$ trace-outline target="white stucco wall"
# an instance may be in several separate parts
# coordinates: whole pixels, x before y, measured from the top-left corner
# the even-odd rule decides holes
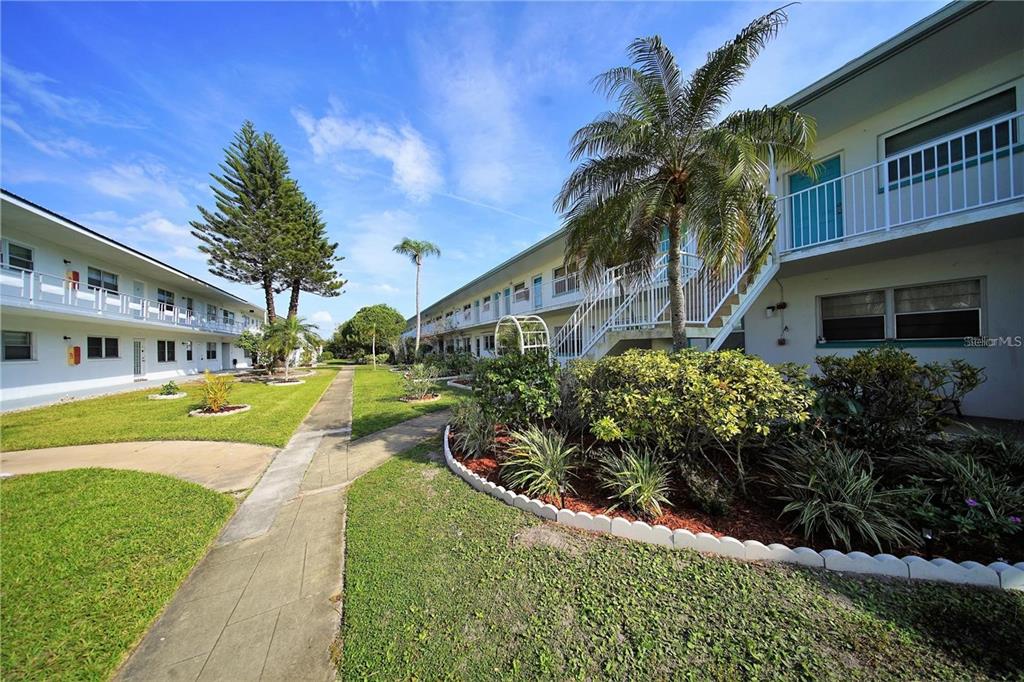
[[[815,356],[829,354],[852,355],[858,348],[817,348],[817,296],[869,289],[919,284],[971,277],[984,277],[982,334],[989,337],[1024,337],[1024,237],[900,258],[876,261],[868,264],[837,268],[790,277],[783,276],[768,284],[744,319],[746,350],[772,363],[795,362],[813,366]],[[998,344],[991,347],[907,347],[921,362],[938,361],[960,358],[985,369],[987,381],[964,401],[965,414],[1024,420],[1024,348]],[[788,303],[784,313],[766,319],[765,308],[781,301]],[[781,335],[786,339],[786,346],[776,344]]]
[[[57,396],[68,392],[118,386],[132,383],[136,378],[133,373],[133,340],[137,338],[145,340],[145,379],[167,380],[201,373],[205,370],[219,371],[225,367],[248,368],[249,360],[243,357],[243,351],[232,343],[226,365],[222,354],[223,343],[231,343],[230,337],[188,333],[178,329],[163,330],[131,324],[117,325],[67,319],[54,319],[21,315],[12,309],[3,312],[3,329],[13,331],[30,331],[33,336],[34,354],[31,360],[0,361],[0,392],[4,401],[41,396]],[[87,358],[87,340],[89,336],[118,337],[119,358],[91,359]],[[175,347],[175,362],[157,362],[157,340],[173,340]],[[81,364],[69,365],[67,359],[68,347],[81,346]],[[206,360],[206,342],[215,342],[217,346],[217,360]],[[193,341],[193,361],[186,361],[185,341]]]

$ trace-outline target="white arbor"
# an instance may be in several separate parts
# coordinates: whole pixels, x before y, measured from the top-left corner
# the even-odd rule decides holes
[[[524,354],[528,351],[544,349],[545,353],[550,353],[550,346],[548,328],[543,319],[536,315],[505,315],[498,320],[495,327],[495,354],[501,355],[505,339],[517,346],[520,353]]]

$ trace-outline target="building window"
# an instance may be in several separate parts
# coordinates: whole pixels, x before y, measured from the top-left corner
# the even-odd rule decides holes
[[[513,298],[515,302],[528,301],[529,299],[529,289],[526,288],[525,282],[521,282],[513,285]]]
[[[893,289],[896,339],[945,339],[981,336],[981,281],[976,279]]]
[[[186,361],[192,362],[193,358],[193,341],[185,341],[186,357]]]
[[[162,311],[172,310],[175,302],[175,294],[173,292],[159,288],[157,290],[157,300]]]
[[[485,350],[489,351],[493,351],[495,348],[495,339],[494,335],[486,335],[484,338],[484,346]]]
[[[993,149],[1006,147],[1011,137],[1015,143],[1019,139],[1016,126],[1007,120],[992,128],[986,128],[957,139],[902,156],[899,153],[1000,116],[1014,112],[1016,108],[1016,93],[1013,87],[885,138],[884,149],[886,157],[899,156],[888,164],[889,181],[904,179],[950,165],[984,153],[991,153]]]
[[[88,267],[88,285],[90,289],[101,289],[112,292],[118,292],[118,275],[92,267]]]
[[[119,339],[114,337],[95,337],[91,336],[87,338],[87,358],[92,359],[106,359],[119,357]]]
[[[577,291],[579,287],[578,263],[573,263],[553,269],[553,295],[558,296]]]
[[[217,357],[217,346],[216,342],[206,342],[206,360],[215,360]]]
[[[216,306],[211,305],[207,303],[207,320],[211,322],[217,322],[217,310]]]
[[[0,336],[2,336],[2,342],[3,360],[7,361],[12,360],[32,360],[32,333],[25,331],[8,331],[4,330]]]
[[[822,297],[820,302],[821,320],[821,337],[827,341],[870,340],[881,340],[886,337],[885,328],[886,310],[884,289],[850,294]]]
[[[33,249],[8,242],[6,246],[7,248],[7,259],[6,263],[10,267],[29,271],[34,270],[34,262]]]
[[[168,340],[157,340],[157,358],[158,362],[175,362],[175,342]]]

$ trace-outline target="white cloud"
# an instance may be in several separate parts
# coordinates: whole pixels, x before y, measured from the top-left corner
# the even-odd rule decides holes
[[[412,276],[414,270],[407,257],[395,253],[392,248],[407,236],[414,236],[420,231],[415,216],[403,210],[386,210],[359,216],[345,230],[341,240],[346,246],[346,273],[353,282],[359,280],[375,283],[379,286],[395,283]]]
[[[4,60],[0,68],[5,89],[5,95],[8,99],[12,91],[31,102],[37,108],[54,117],[77,123],[90,123],[118,127],[139,127],[136,123],[119,116],[110,114],[97,101],[59,94],[53,86],[57,84],[56,80],[42,73],[25,71]]]
[[[319,310],[309,316],[309,321],[316,326],[322,335],[326,334],[330,332],[334,322],[332,314],[328,311],[324,310]]]
[[[150,211],[134,216],[127,217],[110,210],[102,210],[79,215],[79,219],[84,225],[99,230],[136,248],[160,258],[170,255],[177,259],[199,262],[205,261],[207,257],[198,250],[198,240],[192,236],[188,226],[171,220],[158,211]]]
[[[177,206],[185,206],[187,202],[185,196],[178,187],[178,183],[170,178],[167,169],[161,164],[150,161],[114,164],[108,168],[90,173],[87,177],[87,182],[98,192],[121,199],[145,199],[151,201],[155,198],[167,204]]]
[[[26,130],[16,121],[8,117],[3,117],[2,122],[3,127],[15,132],[23,138],[34,148],[42,153],[56,158],[81,157],[93,157],[98,154],[98,150],[90,144],[76,138],[59,135],[48,135],[44,137],[40,135],[30,133]]]
[[[318,119],[303,110],[294,110],[293,115],[306,134],[315,156],[319,160],[331,159],[350,172],[354,164],[347,157],[347,152],[366,153],[391,163],[391,181],[412,200],[423,201],[443,186],[443,180],[438,159],[434,151],[417,130],[407,123],[396,126],[372,120],[345,116],[338,105],[334,104],[330,113]]]

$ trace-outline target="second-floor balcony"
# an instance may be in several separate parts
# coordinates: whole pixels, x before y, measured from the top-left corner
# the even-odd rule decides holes
[[[224,319],[222,310],[221,317],[209,318],[183,307],[95,287],[55,275],[6,267],[0,270],[0,301],[6,306],[42,309],[113,320],[130,321],[212,333],[237,335],[248,329],[259,328],[259,321],[237,322],[232,318]]]
[[[1024,197],[1024,146],[1020,139],[1024,113],[1015,112],[892,155],[875,164],[831,178],[821,173],[816,184],[777,199],[779,252],[785,253],[829,243],[840,243],[862,235],[900,228],[924,221],[983,208]]]

